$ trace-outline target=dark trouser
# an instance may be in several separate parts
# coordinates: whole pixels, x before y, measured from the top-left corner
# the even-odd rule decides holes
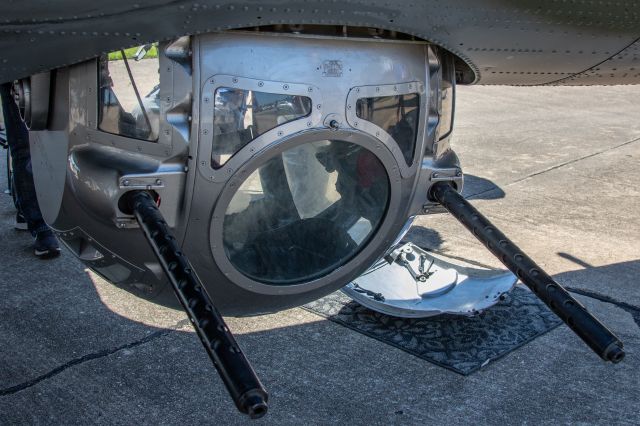
[[[31,233],[35,236],[36,233],[50,229],[43,220],[38,203],[34,185],[30,154],[28,130],[19,115],[18,109],[11,95],[11,83],[0,84],[0,90],[7,140],[12,159],[13,175],[13,186],[16,195],[17,207],[24,217]]]

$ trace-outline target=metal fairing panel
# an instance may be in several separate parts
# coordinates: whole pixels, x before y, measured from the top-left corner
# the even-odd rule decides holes
[[[48,131],[31,132],[35,176],[42,212],[61,239],[86,265],[121,287],[163,304],[172,295],[160,268],[126,203],[126,192],[148,190],[157,194],[161,213],[222,313],[242,315],[270,312],[308,302],[336,290],[362,273],[394,244],[410,216],[422,214],[433,173],[453,173],[461,186],[462,173],[447,140],[451,119],[439,121],[439,111],[453,110],[442,97],[441,80],[450,81],[454,77],[428,43],[418,41],[333,37],[236,31],[202,35],[159,45],[159,108],[158,141],[148,141],[100,130],[100,89],[104,78],[98,60],[91,60],[56,71]],[[349,235],[350,247],[327,267],[272,281],[260,278],[229,253],[245,242],[261,265],[271,264],[271,252],[260,245],[268,237],[268,247],[294,247],[281,257],[288,272],[302,271],[294,255],[312,251],[294,241],[274,242],[272,230],[288,237],[305,233],[283,230],[283,226],[298,223],[322,223],[325,233],[307,228],[312,235]],[[238,99],[218,97],[241,91],[251,92],[251,112],[251,140],[236,149],[224,164],[213,163],[214,146],[222,146],[218,135],[227,119],[237,118]],[[392,99],[415,94],[414,101],[384,104],[398,124],[383,129],[356,112],[360,99]],[[295,115],[294,100],[289,98],[309,99],[308,112],[271,128],[267,121]],[[281,206],[290,206],[295,191],[297,218],[290,220]],[[289,198],[275,186],[285,177]],[[188,51],[189,61],[181,61],[178,50]],[[226,229],[248,230],[225,237]],[[276,117],[272,105],[279,105],[283,111]],[[311,51],[311,60],[296,60]],[[406,130],[414,124],[414,134]]]
[[[196,2],[177,0],[153,0],[94,2],[82,0],[63,0],[59,1],[32,0],[20,2],[3,2],[0,6],[0,81],[4,82],[89,59],[101,53],[146,42],[171,39],[184,35],[266,25],[291,24],[344,25],[385,29],[413,35],[445,48],[466,62],[473,72],[465,83],[525,85],[560,84],[566,85],[621,84],[640,84],[640,12],[636,1],[583,1],[561,2],[554,0],[454,0],[447,1],[425,0],[411,3],[401,0],[369,1],[247,1],[200,0]]]
[[[250,305],[252,313],[271,312],[312,300],[339,288],[360,274],[390,247],[406,221],[411,195],[419,169],[419,160],[406,169],[404,176],[398,165],[405,161],[394,142],[388,144],[363,129],[357,132],[347,124],[347,94],[357,83],[364,86],[395,82],[421,82],[413,86],[413,92],[422,94],[423,102],[427,102],[424,85],[429,73],[424,60],[430,49],[424,42],[384,42],[244,33],[229,33],[198,36],[193,45],[195,87],[201,87],[200,100],[199,117],[194,119],[194,125],[199,125],[199,137],[193,139],[192,151],[199,160],[197,168],[190,169],[195,176],[191,207],[183,247],[186,253],[198,253],[190,260],[200,275],[209,277],[218,285],[207,288],[226,313],[245,314]],[[247,177],[271,158],[295,147],[322,139],[343,140],[362,146],[376,146],[376,154],[389,174],[391,189],[388,211],[392,212],[381,224],[371,242],[348,263],[323,276],[303,283],[290,285],[267,285],[245,276],[229,260],[223,239],[226,212],[232,198]],[[217,171],[202,159],[211,157],[213,107],[209,106],[217,88],[226,86],[278,93],[302,94],[312,99],[313,111],[308,117],[285,124],[265,133],[243,148]],[[322,66],[329,58],[343,65],[344,78],[324,77]],[[328,116],[341,123],[340,130],[328,130],[322,119]],[[420,134],[416,152],[424,152],[433,141]],[[313,61],[293,61],[306,53],[313,52]],[[376,73],[366,72],[372,69],[380,70]],[[403,64],[390,67],[384,64]]]
[[[98,119],[97,102],[98,68],[95,60],[58,70],[52,98],[51,119],[48,131],[31,132],[31,153],[34,166],[34,178],[43,216],[57,232],[62,242],[88,266],[112,282],[148,299],[167,301],[174,297],[170,290],[166,291],[166,283],[156,259],[148,251],[146,241],[138,229],[131,229],[131,215],[125,215],[117,208],[117,201],[124,190],[122,180],[127,176],[135,186],[137,174],[144,173],[155,180],[160,177],[163,182],[155,190],[163,196],[163,213],[176,229],[176,235],[181,236],[183,223],[177,215],[182,209],[183,192],[179,189],[185,186],[184,162],[187,155],[188,144],[183,134],[165,121],[158,142],[149,142],[132,139],[100,131],[96,128]],[[183,67],[161,55],[160,62],[163,71],[160,78],[164,85],[161,91],[164,101],[161,106],[163,114],[177,105],[191,89],[191,81]]]

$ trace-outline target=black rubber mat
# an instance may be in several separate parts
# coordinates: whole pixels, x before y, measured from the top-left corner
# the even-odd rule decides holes
[[[475,317],[441,316],[424,319],[402,319],[388,316],[370,310],[360,305],[341,292],[337,292],[304,306],[308,310],[368,336],[403,350],[425,360],[464,375],[470,374],[558,326],[561,322],[541,301],[525,288],[518,286],[503,301]]]

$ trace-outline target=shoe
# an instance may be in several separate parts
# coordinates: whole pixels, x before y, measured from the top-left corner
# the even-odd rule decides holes
[[[51,230],[48,230],[37,233],[35,242],[34,247],[34,253],[36,257],[43,259],[47,259],[57,257],[60,253],[60,248],[58,242],[56,238]]]
[[[26,221],[24,217],[20,212],[16,213],[16,217],[14,227],[17,230],[28,230],[28,226]]]

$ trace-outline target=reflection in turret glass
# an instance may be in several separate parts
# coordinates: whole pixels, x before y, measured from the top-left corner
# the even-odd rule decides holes
[[[268,93],[249,90],[228,88],[220,88],[216,90],[214,104],[214,124],[212,158],[212,168],[222,167],[230,158],[251,141],[266,132],[276,127],[307,116],[311,113],[311,98],[293,95]]]
[[[160,116],[160,103],[159,99],[160,89],[159,62],[157,54],[157,44],[155,43],[125,50],[115,51],[101,57],[99,63],[99,119],[98,128],[103,131],[121,136],[154,142],[158,140]]]
[[[356,113],[359,118],[372,122],[387,132],[395,141],[398,145],[404,157],[406,162],[409,166],[413,163],[415,150],[420,109],[419,104],[419,94],[411,94],[379,97],[363,98],[358,99],[356,107]]]
[[[349,142],[321,140],[289,149],[267,161],[246,179],[232,199],[226,211],[223,234],[225,251],[232,264],[245,275],[257,281],[279,285],[300,283],[322,277],[353,258],[366,244],[380,225],[389,201],[389,179],[384,167],[374,154],[361,146]]]

